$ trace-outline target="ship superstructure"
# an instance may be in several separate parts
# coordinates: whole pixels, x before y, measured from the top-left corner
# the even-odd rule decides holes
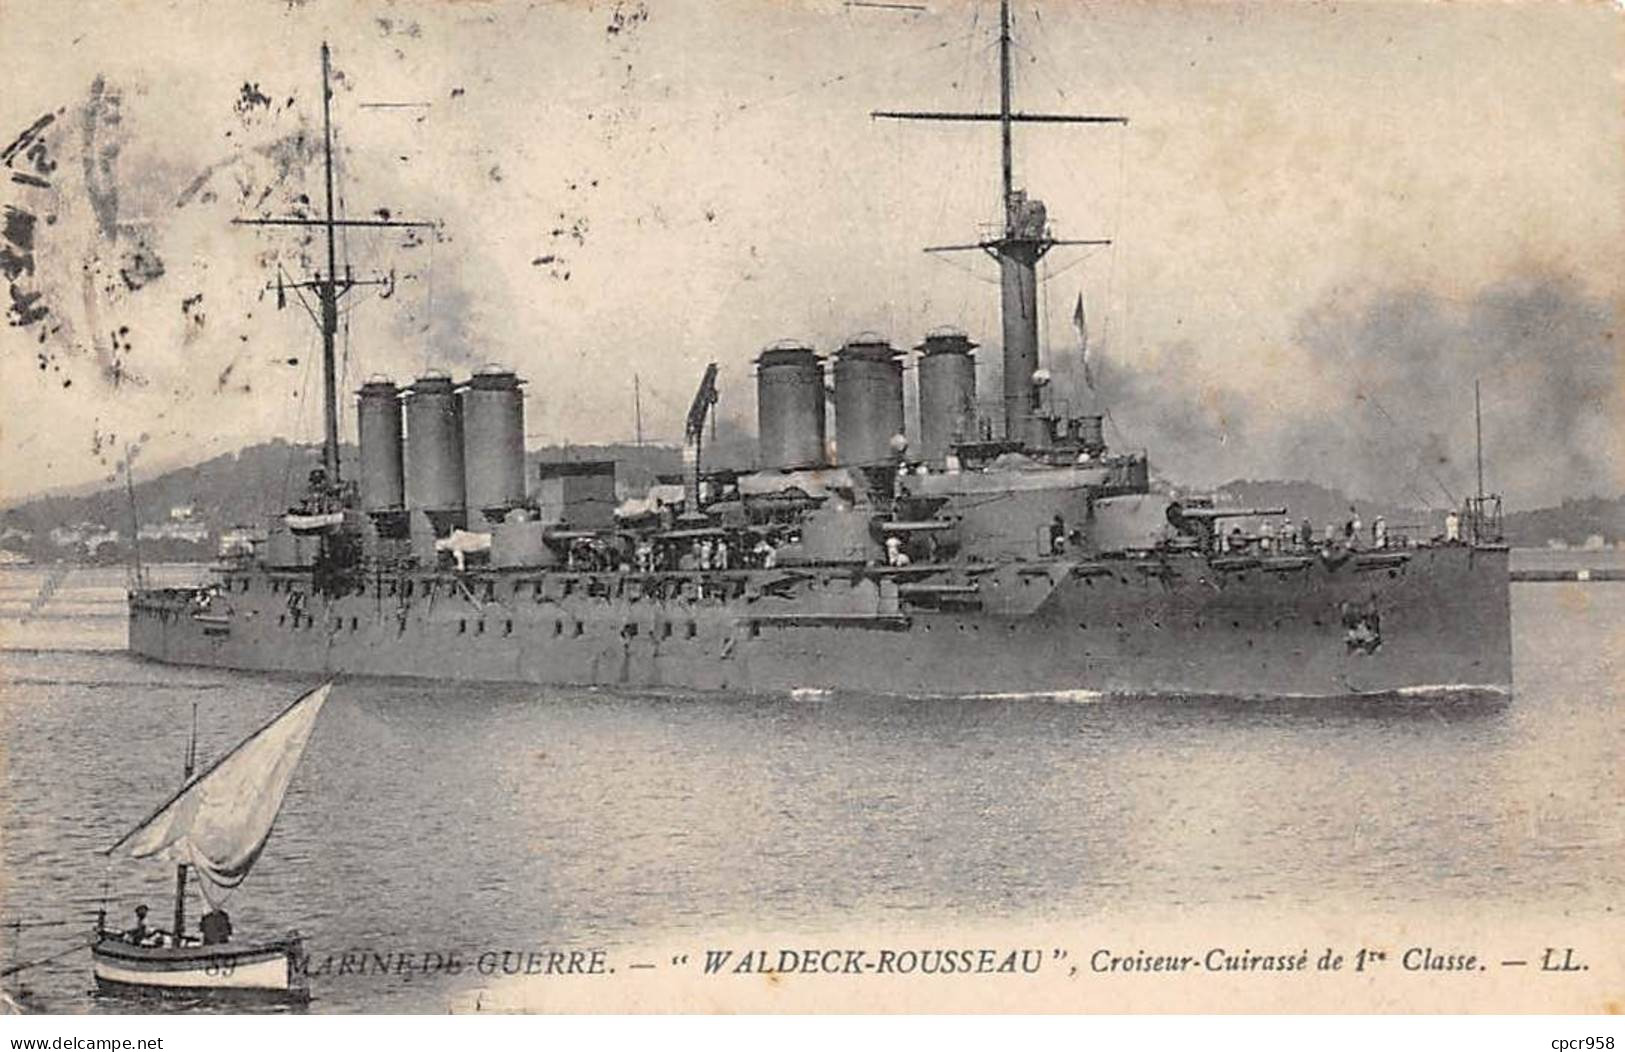
[[[1248,696],[1365,694],[1426,689],[1510,689],[1511,671],[1507,554],[1498,537],[1498,499],[1478,496],[1428,539],[1354,528],[1313,536],[1278,509],[1226,508],[1157,491],[1144,455],[1112,452],[1097,414],[1066,416],[1045,401],[1037,327],[1036,261],[1063,241],[1051,233],[1043,205],[1015,186],[1011,133],[1014,123],[1120,123],[1124,118],[1022,113],[1012,107],[1009,3],[1000,7],[1001,100],[998,113],[876,112],[878,118],[992,121],[1001,129],[1003,227],[995,238],[930,251],[984,250],[1001,268],[1002,419],[984,421],[977,409],[975,342],[960,330],[932,329],[910,353],[877,333],[857,335],[829,354],[789,340],[764,348],[755,360],[760,444],[754,470],[708,468],[702,457],[704,424],[716,396],[716,367],[706,370],[687,421],[683,475],[633,501],[618,501],[614,463],[550,462],[526,478],[523,379],[495,365],[462,380],[431,371],[404,387],[378,376],[358,390],[359,475],[348,482],[340,472],[332,332],[338,298],[357,281],[336,274],[331,184],[324,218],[250,221],[325,226],[329,271],[302,285],[317,296],[326,349],[324,462],[305,501],[205,590],[137,590],[130,599],[130,650],[156,660],[218,667],[479,680],[746,690],[844,689],[919,694],[1115,693]],[[917,377],[918,434],[905,428],[905,373]]]

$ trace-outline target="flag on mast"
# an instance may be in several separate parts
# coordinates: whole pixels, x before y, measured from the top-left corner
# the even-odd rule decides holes
[[[1082,362],[1084,383],[1088,389],[1093,390],[1094,386],[1087,353],[1088,341],[1087,327],[1083,297],[1080,290],[1073,315],[1073,323],[1078,332],[1080,361]]]

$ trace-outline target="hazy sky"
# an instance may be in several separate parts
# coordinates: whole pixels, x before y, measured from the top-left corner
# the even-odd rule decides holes
[[[351,235],[345,248],[358,276],[396,271],[394,297],[351,296],[344,404],[364,377],[503,362],[527,376],[531,443],[629,439],[634,372],[642,378],[646,432],[673,442],[705,362],[721,364],[722,412],[754,428],[753,358],[766,343],[792,336],[828,349],[863,329],[912,347],[931,325],[958,324],[982,344],[984,392],[996,391],[997,309],[989,260],[924,256],[922,245],[971,240],[998,214],[995,128],[870,121],[871,108],[986,109],[996,104],[996,3],[930,0],[925,14],[849,7],[837,0],[383,4],[268,1],[257,3],[6,4],[0,11],[0,143],[55,118],[7,159],[4,276],[14,323],[0,332],[0,469],[8,496],[106,477],[126,442],[139,441],[138,476],[273,437],[319,437],[317,331],[296,303],[279,312],[264,284],[314,261],[296,233],[231,227],[232,216],[284,213],[319,195],[319,42],[334,45],[341,192],[348,214],[434,217],[444,225],[423,244],[395,232]],[[1044,200],[1061,236],[1115,238],[1112,248],[1055,250],[1041,301],[1061,392],[1075,391],[1072,304],[1084,293],[1094,356],[1119,438],[1183,480],[1307,476],[1376,497],[1434,499],[1471,487],[1472,380],[1483,379],[1490,480],[1521,506],[1625,488],[1625,381],[1615,326],[1625,302],[1625,13],[1610,4],[1026,3],[1016,3],[1018,105],[1026,109],[1128,115],[1128,128],[1040,125],[1017,131],[1017,181]]]

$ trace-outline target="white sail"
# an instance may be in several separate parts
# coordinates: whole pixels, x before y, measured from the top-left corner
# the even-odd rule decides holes
[[[331,686],[330,682],[305,695],[186,786],[111,848],[108,855],[121,849],[134,858],[156,857],[194,866],[214,885],[228,888],[240,885],[267,842],[292,777]]]

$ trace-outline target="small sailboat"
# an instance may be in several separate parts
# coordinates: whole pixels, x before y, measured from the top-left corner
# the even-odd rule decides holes
[[[190,936],[185,928],[188,875],[194,872],[207,900],[242,883],[265,847],[293,776],[332,684],[327,683],[304,695],[195,778],[195,727],[186,762],[183,786],[103,854],[162,859],[177,863],[172,930],[147,929],[144,908],[138,909],[136,927],[123,932],[107,928],[105,910],[99,918],[92,953],[94,975],[100,992],[195,997],[236,993],[294,1000],[308,999],[302,938],[296,933],[258,942],[232,942],[229,916],[215,906],[200,919],[200,933]]]

